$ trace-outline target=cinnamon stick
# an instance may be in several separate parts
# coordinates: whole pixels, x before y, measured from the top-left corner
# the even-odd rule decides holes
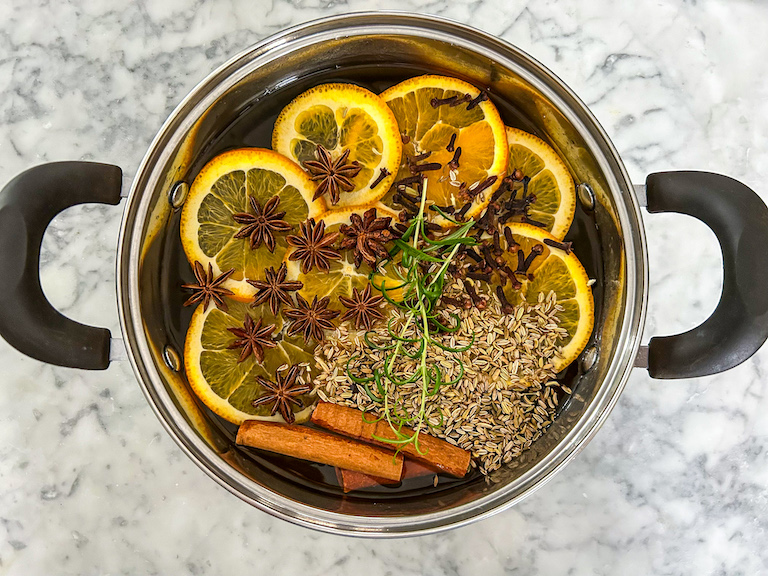
[[[392,444],[375,439],[374,436],[390,440],[397,439],[395,433],[386,421],[369,422],[364,421],[362,412],[356,409],[325,402],[320,402],[315,409],[310,420],[319,426],[350,437],[383,446],[392,447]],[[403,445],[402,451],[410,457],[431,467],[462,478],[468,470],[471,457],[470,452],[422,432],[419,435],[420,454],[413,443]],[[403,427],[403,434],[413,434],[412,430]]]
[[[273,422],[250,420],[243,423],[239,428],[236,440],[237,444],[248,446],[302,459],[329,465],[399,482],[403,469],[403,457],[399,454],[395,457],[393,452],[336,435],[299,425],[291,425]]]
[[[339,468],[336,468],[337,479],[345,494],[351,491],[378,485],[392,485],[398,482],[358,472]],[[414,460],[405,459],[403,465],[403,474],[401,480],[434,474],[437,472]]]

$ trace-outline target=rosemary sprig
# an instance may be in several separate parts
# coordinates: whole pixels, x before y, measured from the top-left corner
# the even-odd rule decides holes
[[[374,369],[372,375],[362,378],[353,374],[350,369],[351,357],[346,367],[347,376],[354,382],[362,386],[368,396],[383,407],[381,419],[386,419],[395,434],[395,440],[376,436],[377,440],[394,444],[398,452],[410,443],[421,454],[418,438],[423,426],[431,426],[426,418],[426,399],[437,394],[441,386],[456,384],[464,373],[464,365],[458,357],[459,376],[446,382],[440,364],[428,362],[430,346],[435,346],[449,353],[459,353],[469,348],[474,341],[474,335],[468,345],[454,348],[443,344],[436,338],[442,333],[454,332],[460,328],[460,317],[453,314],[454,326],[447,326],[438,319],[436,305],[442,293],[448,267],[462,246],[476,244],[476,240],[468,236],[475,221],[464,222],[452,232],[440,238],[432,239],[427,237],[425,224],[426,184],[424,180],[419,210],[400,239],[396,240],[387,262],[381,263],[382,267],[391,266],[392,270],[402,281],[397,287],[403,296],[399,299],[391,298],[383,282],[378,286],[374,281],[374,272],[370,277],[371,282],[391,304],[405,311],[405,320],[398,332],[394,328],[391,319],[386,328],[391,341],[381,344],[375,342],[367,332],[364,339],[370,347],[386,352],[382,365]],[[389,390],[421,380],[421,399],[418,414],[409,416],[404,406],[392,406]],[[395,367],[397,360],[403,356],[417,361],[417,366],[413,373],[397,377]],[[412,428],[412,434],[405,431],[405,427]],[[400,254],[400,263],[394,260]],[[415,333],[409,336],[409,329]]]

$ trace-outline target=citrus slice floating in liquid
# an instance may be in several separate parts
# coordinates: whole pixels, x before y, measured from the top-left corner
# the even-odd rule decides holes
[[[329,154],[333,162],[338,162],[344,153],[348,152],[346,163],[358,163],[360,170],[351,180],[352,190],[341,190],[338,202],[333,204],[329,194],[323,194],[321,199],[327,209],[338,209],[375,203],[387,192],[400,163],[402,143],[394,115],[379,96],[361,87],[352,84],[332,83],[317,86],[299,95],[284,108],[276,120],[272,137],[272,148],[303,166],[306,161],[318,161],[318,146],[322,146]]]
[[[280,218],[296,230],[300,222],[321,212],[322,203],[312,201],[313,183],[298,165],[274,151],[256,148],[231,150],[215,157],[200,172],[193,182],[182,210],[180,232],[183,247],[189,262],[199,261],[205,266],[212,264],[215,276],[234,267],[235,273],[222,285],[234,292],[236,299],[249,300],[256,291],[245,280],[262,278],[264,269],[270,267],[278,268],[284,259],[288,246],[285,238],[291,231],[271,231],[274,238],[274,251],[263,240],[252,250],[250,238],[235,238],[245,225],[236,221],[234,215],[240,213],[254,214],[251,198],[262,211],[273,197],[277,196],[279,201],[274,210],[275,215],[286,213]]]
[[[410,78],[384,91],[381,96],[392,110],[406,142],[403,147],[403,157],[395,182],[421,173],[428,181],[427,203],[461,209],[474,194],[471,207],[464,214],[465,219],[474,218],[481,213],[506,173],[508,161],[508,149],[504,124],[494,104],[489,100],[482,100],[481,92],[475,86],[455,78],[431,75]],[[392,196],[398,191],[393,188],[382,201],[396,209]],[[439,169],[420,172],[412,164],[424,166],[430,164],[439,165]],[[456,168],[448,165],[458,155]]]
[[[306,345],[300,337],[286,337],[282,330],[284,322],[281,316],[273,317],[267,304],[252,308],[246,303],[232,301],[226,313],[213,306],[204,311],[201,305],[194,311],[187,333],[184,350],[184,361],[187,378],[193,391],[208,408],[224,419],[238,425],[249,419],[258,419],[282,421],[280,413],[270,416],[271,405],[252,406],[252,402],[264,394],[265,390],[256,380],[257,376],[274,381],[276,371],[284,365],[308,363],[311,375],[316,374],[313,353],[314,345]],[[275,325],[274,333],[276,346],[272,348],[264,348],[264,360],[260,364],[252,353],[244,361],[238,362],[241,350],[228,348],[237,338],[227,328],[242,328],[247,313],[255,321],[262,320],[263,325]],[[293,408],[296,422],[306,421],[310,415],[313,399],[311,395],[301,395],[302,406]],[[305,383],[309,380],[305,371]]]
[[[518,290],[513,289],[510,281],[505,285],[504,292],[511,305],[519,304],[524,299],[531,303],[536,302],[541,293],[545,297],[553,290],[557,296],[557,304],[563,307],[563,311],[558,312],[559,326],[567,331],[567,335],[558,339],[556,344],[561,347],[560,354],[555,360],[555,370],[562,370],[577,358],[587,344],[594,326],[594,301],[587,273],[574,253],[565,251],[544,243],[545,238],[554,241],[558,240],[543,229],[529,224],[513,223],[507,225],[524,256],[529,256],[533,247],[540,244],[542,252],[532,260],[528,273],[532,276],[527,279],[518,278],[523,286]],[[517,268],[517,255],[506,250],[508,244],[503,235],[500,242],[505,251],[503,256],[513,270]]]
[[[525,176],[530,178],[527,188],[529,194],[535,195],[536,199],[531,205],[528,212],[532,219],[545,225],[547,230],[557,239],[564,238],[572,222],[576,205],[576,198],[574,181],[568,169],[558,154],[547,144],[536,136],[514,128],[506,127],[507,140],[509,147],[508,173],[511,174],[518,170]]]

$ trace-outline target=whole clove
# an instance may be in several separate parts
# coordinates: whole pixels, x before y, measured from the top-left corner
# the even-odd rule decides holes
[[[458,96],[455,95],[450,97],[441,99],[434,96],[430,101],[430,105],[434,108],[436,108],[442,105],[448,104],[456,100]]]
[[[436,108],[442,105],[449,105],[451,108],[461,103],[468,101],[471,97],[467,94],[461,96],[457,95],[452,96],[444,98],[437,98],[435,97],[430,100],[430,103],[433,108]]]
[[[536,196],[532,194],[521,198],[517,199],[517,191],[513,190],[509,200],[506,201],[503,205],[503,211],[499,216],[499,223],[502,224],[511,218],[516,216],[527,217],[529,206],[536,200]]]
[[[526,199],[515,199],[511,198],[504,204],[504,208],[510,212],[514,215],[521,215],[525,213],[528,207]]]
[[[546,228],[546,224],[531,218],[526,214],[524,214],[520,220],[524,223],[530,224],[541,228]]]
[[[524,265],[525,261],[525,256],[522,250],[517,251],[517,267],[515,271],[515,273],[525,273],[525,269]]]
[[[440,163],[436,162],[429,162],[431,163],[418,164],[414,164],[410,165],[410,170],[412,174],[419,174],[428,171],[432,171],[439,170],[443,167]]]
[[[522,285],[515,276],[515,272],[508,266],[504,266],[504,271],[512,284],[513,289],[518,290],[522,287]]]
[[[459,161],[462,151],[462,147],[457,147],[454,152],[453,158],[447,163],[448,167],[454,170],[459,169]]]
[[[454,147],[457,136],[457,133],[453,133],[447,146],[446,147],[446,151],[450,152],[454,152]]]
[[[487,244],[481,244],[481,251],[485,259],[486,264],[491,267],[495,269],[499,267],[499,266],[494,256],[491,252],[490,246]]]
[[[498,229],[493,230],[493,242],[494,252],[495,256],[500,256],[503,252],[500,245],[500,235]]]
[[[501,286],[496,286],[496,294],[498,298],[501,305],[501,310],[503,314],[509,314],[513,312],[514,308],[509,302]]]
[[[504,234],[507,245],[507,251],[512,252],[517,252],[520,246],[515,240],[511,230],[505,227],[504,230]]]
[[[470,208],[472,204],[471,200],[470,202],[465,203],[459,211],[455,213],[457,219],[462,220]]]
[[[475,252],[474,248],[467,248],[464,252],[466,255],[473,259],[476,263],[480,264],[484,261],[482,257]]]
[[[379,176],[373,181],[369,187],[372,190],[382,182],[385,178],[391,174],[387,168],[381,167]]]
[[[572,250],[572,242],[560,242],[546,238],[543,242],[549,246],[557,248],[564,251],[566,254],[570,254]]]
[[[531,249],[528,255],[524,260],[522,264],[522,268],[519,263],[517,272],[527,273],[529,268],[533,261],[536,257],[542,254],[544,247],[540,244],[535,244]],[[521,251],[517,254],[519,255],[523,252]]]
[[[474,108],[484,101],[488,100],[488,96],[486,92],[482,91],[478,96],[469,101],[466,110],[470,110]]]
[[[480,193],[494,184],[498,178],[496,175],[494,175],[487,178],[470,191],[473,197],[479,195]]]
[[[471,300],[473,305],[479,310],[485,309],[487,304],[485,299],[479,295],[477,293],[473,285],[469,282],[465,280],[463,282],[465,290],[469,296]]]

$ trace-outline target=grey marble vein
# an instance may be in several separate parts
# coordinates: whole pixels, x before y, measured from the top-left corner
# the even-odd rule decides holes
[[[522,504],[475,525],[438,535],[399,541],[364,541],[320,534],[289,525],[248,507],[210,481],[176,447],[148,407],[129,367],[121,363],[93,373],[46,366],[20,355],[0,340],[0,574],[230,574],[234,573],[443,575],[656,574],[768,574],[768,391],[766,383],[767,349],[727,374],[681,382],[659,382],[636,370],[609,420],[591,444],[555,479]],[[653,171],[677,168],[717,170],[742,180],[768,199],[768,63],[763,45],[768,33],[768,3],[742,0],[664,0],[657,2],[482,0],[327,0],[109,2],[105,0],[5,0],[0,6],[0,182],[35,164],[60,159],[92,159],[121,165],[130,181],[149,143],[169,112],[198,81],[237,51],[284,27],[324,15],[364,9],[399,9],[443,15],[496,34],[528,51],[563,78],[593,110],[614,142],[635,182]],[[118,330],[113,269],[121,209],[84,205],[59,215],[46,235],[41,261],[43,287],[52,302],[72,318]],[[651,276],[649,314],[644,337],[678,332],[696,325],[715,308],[722,280],[720,253],[713,235],[702,224],[680,216],[646,216]]]

